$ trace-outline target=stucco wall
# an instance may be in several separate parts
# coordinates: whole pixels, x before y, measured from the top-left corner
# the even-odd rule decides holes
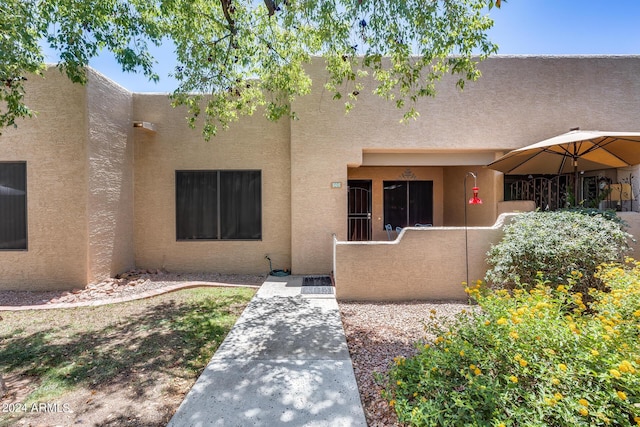
[[[27,85],[26,103],[38,112],[37,117],[18,121],[18,129],[6,128],[0,136],[0,161],[26,161],[27,173],[27,195],[28,251],[0,251],[0,289],[18,289],[34,290],[67,289],[84,286],[87,278],[87,255],[86,251],[87,233],[87,160],[86,142],[87,138],[86,87],[71,84],[57,69],[49,69],[44,78],[30,75]]]
[[[618,212],[618,216],[623,220],[626,225],[625,230],[633,236],[633,238],[629,243],[631,251],[628,255],[640,261],[640,213],[636,212]]]
[[[463,284],[467,279],[465,240],[468,244],[469,281],[483,279],[488,267],[485,261],[486,253],[492,244],[497,243],[503,236],[502,225],[511,215],[500,216],[498,223],[491,227],[471,227],[466,230],[466,239],[464,227],[444,227],[404,228],[395,241],[389,242],[335,242],[335,267],[336,297],[341,300],[369,300],[373,301],[396,300],[463,300],[467,298]]]
[[[291,223],[289,122],[285,120],[273,124],[258,114],[233,125],[229,131],[222,131],[209,142],[204,141],[199,131],[189,129],[184,118],[187,114],[183,109],[173,109],[165,95],[136,94],[134,98],[133,119],[155,123],[158,131],[153,133],[138,129],[134,131],[135,149],[135,203],[135,257],[137,266],[143,268],[164,268],[170,271],[210,271],[226,273],[267,273],[269,269],[265,254],[271,257],[274,269],[291,268]],[[175,192],[175,170],[215,170],[219,169],[258,169],[262,171],[262,241],[176,241]]]
[[[365,151],[460,154],[460,170],[450,169],[451,176],[445,176],[444,224],[459,224],[464,214],[461,203],[455,201],[453,194],[461,193],[462,180],[466,171],[477,169],[481,196],[485,202],[469,219],[470,225],[490,225],[496,217],[495,202],[502,200],[502,179],[500,173],[479,169],[485,162],[468,163],[468,155],[492,150],[497,154],[563,133],[576,126],[586,129],[638,131],[637,113],[640,109],[640,57],[493,57],[481,64],[482,76],[479,81],[467,84],[461,93],[455,86],[455,79],[447,77],[438,85],[439,92],[436,98],[421,100],[417,106],[421,116],[405,125],[399,123],[401,112],[395,109],[393,103],[385,102],[371,94],[371,87],[361,91],[354,109],[346,116],[342,102],[333,100],[333,95],[322,87],[324,72],[322,59],[316,59],[308,69],[314,81],[313,93],[294,101],[293,108],[301,119],[292,123],[291,137],[292,221],[292,265],[294,273],[328,273],[331,269],[331,236],[335,233],[339,240],[346,240],[346,193],[347,167],[360,166]],[[342,189],[332,189],[331,182],[342,182]],[[451,190],[449,199],[447,185]]]
[[[88,186],[87,218],[88,224],[88,263],[87,282],[99,281],[125,271],[134,267],[133,234],[133,159],[132,94],[95,71],[91,71],[87,87],[88,107],[88,128],[89,134],[87,150]]]

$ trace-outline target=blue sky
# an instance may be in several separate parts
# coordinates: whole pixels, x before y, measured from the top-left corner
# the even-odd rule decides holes
[[[489,13],[496,23],[490,33],[491,40],[500,46],[499,54],[640,54],[640,0],[510,0],[499,9],[494,9]],[[91,62],[93,67],[129,90],[137,92],[171,92],[178,84],[168,76],[176,65],[170,50],[166,46],[152,51],[158,62],[156,69],[161,78],[159,83],[150,82],[142,75],[121,72],[120,67],[106,52]]]

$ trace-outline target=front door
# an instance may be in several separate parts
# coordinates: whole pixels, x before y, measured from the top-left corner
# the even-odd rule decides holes
[[[353,241],[367,241],[371,240],[371,193],[372,187],[371,180],[348,180],[348,240]]]

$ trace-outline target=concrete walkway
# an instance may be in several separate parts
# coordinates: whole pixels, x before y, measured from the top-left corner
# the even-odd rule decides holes
[[[367,426],[362,407],[337,303],[333,294],[307,294],[312,288],[302,286],[302,276],[274,277],[270,276],[249,304],[183,402],[169,424],[170,427],[196,426]]]

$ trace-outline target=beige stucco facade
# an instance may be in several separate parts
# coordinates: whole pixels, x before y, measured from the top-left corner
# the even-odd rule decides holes
[[[131,99],[127,91],[94,72],[90,72],[89,82],[85,87],[71,84],[62,74],[50,69],[45,79],[30,78],[27,102],[37,110],[37,117],[21,122],[17,129],[5,129],[0,137],[0,157],[2,161],[25,161],[27,170],[27,197],[28,249],[0,252],[0,288],[42,290],[81,287],[92,281],[106,278],[133,267],[133,243],[130,238],[133,228],[133,154],[129,123],[131,114]]]
[[[266,255],[271,258],[275,268],[290,268],[291,248],[291,200],[289,124],[286,120],[275,123],[269,122],[258,115],[247,119],[207,143],[198,131],[187,129],[184,119],[186,112],[171,108],[165,95],[149,95],[137,94],[135,98],[134,116],[136,120],[145,120],[157,124],[157,132],[151,133],[141,130],[135,133],[135,254],[136,265],[143,268],[162,268],[172,271],[212,271],[228,273],[265,273],[269,271]],[[176,241],[175,170],[226,170],[262,170],[262,239],[258,241]]]
[[[387,240],[383,214],[383,181],[420,180],[433,181],[433,234],[436,227],[459,227],[464,224],[465,204],[476,181],[468,172],[475,172],[483,204],[469,207],[466,220],[469,227],[491,227],[503,209],[503,175],[483,167],[507,151],[565,132],[578,125],[581,129],[640,131],[640,56],[599,56],[595,57],[494,57],[481,63],[482,77],[459,92],[453,78],[442,79],[437,97],[419,101],[420,118],[400,125],[401,111],[363,89],[353,110],[346,115],[343,104],[324,89],[323,59],[316,58],[308,69],[314,83],[312,93],[292,103],[300,120],[271,123],[259,114],[244,118],[206,143],[198,130],[188,129],[185,110],[171,107],[167,95],[130,92],[91,70],[88,86],[73,85],[54,68],[47,71],[45,80],[34,76],[27,83],[27,101],[38,113],[37,118],[21,121],[17,129],[5,129],[0,137],[0,161],[25,161],[27,165],[28,250],[24,251],[0,251],[0,289],[61,289],[79,287],[135,267],[176,271],[212,271],[234,273],[267,273],[267,254],[277,269],[289,268],[295,274],[327,274],[333,270],[334,240],[347,241],[348,180],[370,180],[372,184],[372,239]],[[262,190],[262,231],[260,240],[180,241],[176,238],[176,174],[178,170],[260,170]],[[154,123],[155,131],[132,127],[134,120]],[[630,174],[640,175],[637,167],[618,172],[620,181]],[[349,255],[381,250],[349,248]],[[410,232],[404,245],[420,244]]]

